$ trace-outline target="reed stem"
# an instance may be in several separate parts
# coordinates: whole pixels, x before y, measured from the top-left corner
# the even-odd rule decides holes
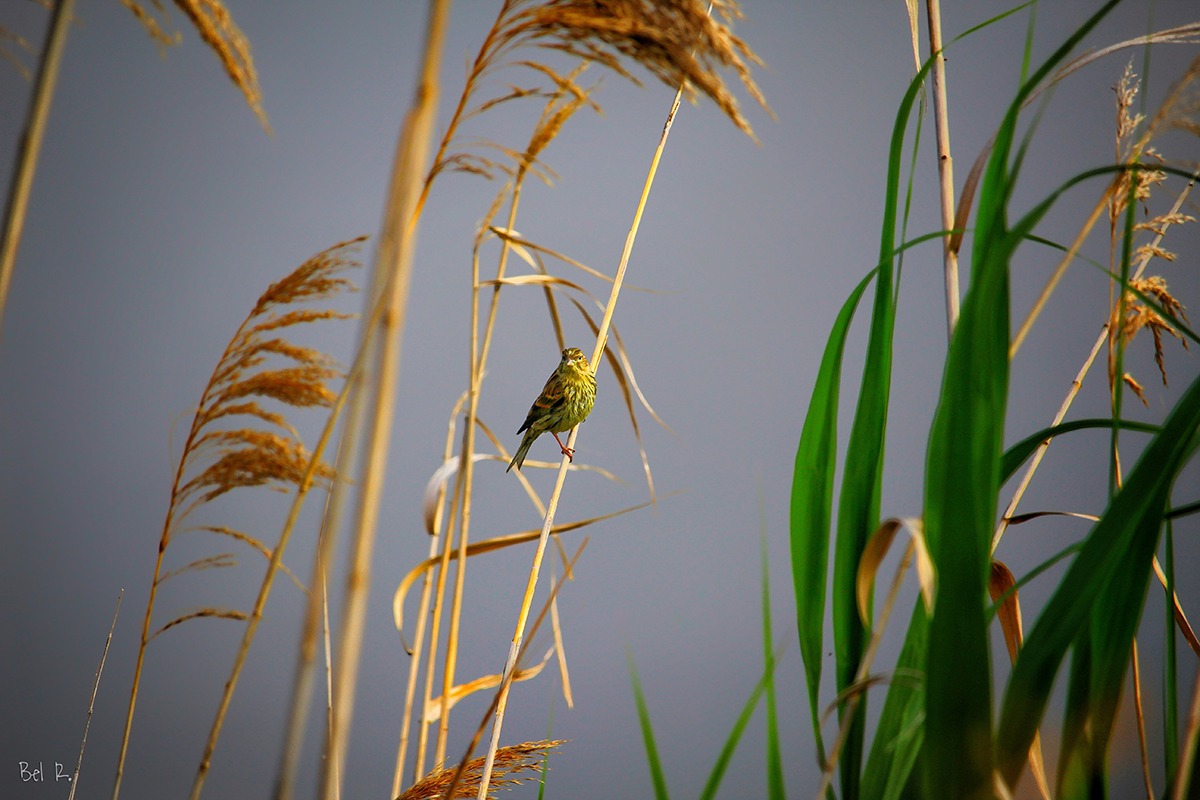
[[[360,658],[376,524],[386,471],[404,320],[406,313],[417,224],[415,213],[421,189],[438,97],[438,81],[445,30],[450,8],[450,0],[430,0],[422,74],[413,104],[405,120],[393,168],[389,200],[379,244],[376,271],[388,274],[388,306],[380,321],[381,340],[379,369],[375,376],[369,438],[365,439],[364,469],[351,564],[346,580],[342,632],[335,678],[334,725],[326,752],[322,797],[331,800],[340,792],[341,773],[331,767],[345,762]]]
[[[0,240],[0,336],[2,332],[3,315],[28,207],[28,203],[64,50],[67,32],[73,13],[74,0],[58,0],[54,8],[49,27],[49,32],[41,56],[34,90],[30,102],[26,127],[21,139],[5,207],[3,236]]]

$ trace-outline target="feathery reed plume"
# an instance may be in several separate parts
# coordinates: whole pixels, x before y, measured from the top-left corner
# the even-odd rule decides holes
[[[172,573],[163,573],[163,555],[182,522],[199,507],[235,489],[262,486],[285,492],[302,481],[311,459],[296,432],[283,415],[263,407],[259,400],[268,399],[298,408],[330,405],[335,397],[326,384],[341,375],[329,357],[316,350],[291,344],[279,335],[294,326],[349,316],[329,310],[291,307],[327,299],[354,287],[340,274],[357,263],[350,257],[366,237],[360,237],[321,251],[263,293],[224,351],[202,393],[177,468],[162,531],[146,610],[112,798],[118,796],[128,744],[157,589]],[[201,616],[247,619],[245,612],[208,608],[174,619],[157,632]],[[267,554],[270,550],[256,539],[221,525],[196,528],[240,540]],[[256,419],[276,429],[239,428],[230,430],[217,428],[214,423],[236,417]],[[201,569],[228,563],[218,558],[195,561],[184,569]],[[326,482],[334,476],[328,467],[318,464],[316,474]],[[280,358],[290,365],[276,366]]]
[[[1157,311],[1141,302],[1138,295],[1131,291],[1125,291],[1123,301],[1113,306],[1108,329],[1115,330],[1123,348],[1143,329],[1150,331],[1154,341],[1154,359],[1160,371],[1163,385],[1168,385],[1161,334],[1165,333],[1177,338],[1187,350],[1187,340]],[[1156,300],[1173,321],[1188,321],[1183,306],[1169,293],[1164,279],[1159,276],[1151,276],[1147,278],[1136,278],[1129,281],[1132,289]],[[1144,404],[1149,405],[1140,385],[1128,372],[1124,372],[1122,378]],[[1110,387],[1115,384],[1116,359],[1110,354],[1109,367],[1109,379]],[[1124,314],[1121,319],[1116,319],[1119,311]]]
[[[1118,163],[1127,163],[1140,148],[1147,148],[1152,130],[1170,126],[1172,120],[1181,118],[1190,105],[1181,99],[1184,89],[1194,80],[1200,61],[1195,61],[1177,84],[1145,133],[1135,143],[1134,134],[1142,121],[1141,116],[1129,113],[1139,88],[1131,64],[1126,66],[1121,77],[1113,88],[1116,98],[1115,153]],[[1181,211],[1200,172],[1198,167],[1167,212],[1134,226],[1134,231],[1145,230],[1153,234],[1153,238],[1136,249],[1137,265],[1130,277],[1130,286],[1145,287],[1152,285],[1143,281],[1161,281],[1161,278],[1141,278],[1152,257],[1158,256],[1171,260],[1174,256],[1160,246],[1170,226],[1196,221]],[[1115,382],[1116,366],[1111,347],[1118,335],[1115,329],[1121,305],[1130,305],[1137,297],[1126,291],[1121,298],[1113,302],[1108,321],[1104,325],[1051,423],[1054,427],[1063,421],[1096,357],[1107,342],[1110,346],[1109,379],[1110,395]],[[1125,191],[1116,193],[1111,185],[1093,211],[1092,216],[1059,266],[1010,347],[1010,357],[1016,350],[1044,301],[1103,209],[1109,202],[1125,204],[1129,188],[1127,173],[1122,173],[1117,180],[1122,181]],[[1014,516],[1018,505],[1041,462],[1050,441],[1046,440],[1035,451],[993,535],[992,548],[994,553]],[[1173,335],[1179,334],[1150,309],[1140,308],[1127,309],[1125,316],[1128,323],[1131,310],[1135,328],[1121,334],[1123,342],[1150,323],[1150,313],[1155,317],[1155,324],[1164,327],[1151,327],[1156,343],[1156,356],[1161,370],[1161,331],[1169,328]],[[1156,170],[1137,171],[1135,192],[1145,204],[1151,187],[1158,183]],[[1122,370],[1122,380],[1145,402],[1140,384]],[[1111,252],[1115,253],[1116,244],[1115,233],[1110,233]],[[1200,32],[1200,24],[1188,28],[1190,36]],[[1129,43],[1122,43],[1104,50],[1108,53]],[[1065,67],[1058,75],[1071,74]],[[1152,176],[1144,184],[1141,175]],[[1119,216],[1110,212],[1110,222]],[[956,225],[963,221],[961,214]]]
[[[728,24],[741,14],[736,2],[720,0],[711,4],[725,24],[712,17],[700,0],[669,0],[661,3],[642,0],[550,0],[516,14],[512,29],[515,41],[540,40],[539,46],[559,50],[602,65],[636,82],[619,62],[622,55],[639,63],[672,89],[682,86],[690,101],[695,99],[698,90],[709,96],[742,131],[753,136],[751,129],[717,71],[718,67],[733,68],[752,97],[767,109],[766,101],[751,76],[747,62],[762,63],[743,41],[732,33]]]
[[[433,771],[399,795],[398,800],[433,800],[437,798],[469,798],[475,796],[481,781],[484,758],[480,757],[469,761],[451,796],[446,793],[455,778],[456,769],[440,768]],[[538,758],[545,753],[562,745],[567,740],[545,740],[508,746],[497,752],[493,768],[493,785],[500,788],[512,788],[533,776],[509,777],[524,772],[539,770]],[[494,798],[490,792],[487,797]]]
[[[763,63],[730,29],[730,22],[741,15],[735,0],[718,0],[714,4],[724,22],[710,18],[700,0],[669,0],[653,3],[637,0],[551,0],[539,3],[528,0],[506,0],[469,69],[460,98],[435,155],[413,217],[419,216],[434,178],[446,169],[493,177],[498,171],[513,176],[512,168],[468,150],[449,151],[459,137],[459,124],[503,103],[530,97],[553,97],[566,94],[599,110],[575,82],[578,71],[564,75],[536,60],[508,60],[515,51],[531,45],[579,56],[586,64],[593,61],[638,84],[638,80],[621,65],[621,54],[639,63],[673,89],[684,84],[690,99],[698,89],[713,99],[740,129],[754,136],[717,69],[722,66],[733,68],[751,95],[767,109],[761,92],[751,77],[748,63]],[[507,66],[520,66],[550,80],[554,87],[509,85],[505,93],[470,106],[485,78]],[[530,167],[534,162],[527,155],[486,141],[482,143]],[[569,113],[547,128],[542,145],[551,140]]]
[[[220,0],[175,0],[175,4],[192,23],[200,37],[216,54],[230,79],[243,94],[244,98],[266,132],[271,134],[271,128],[262,104],[262,94],[253,60],[249,41],[233,20],[228,10]],[[161,22],[137,0],[119,0],[135,16],[160,48],[179,44],[182,38],[178,30],[172,34],[165,31],[166,8],[160,0],[150,0],[150,5],[164,18]]]

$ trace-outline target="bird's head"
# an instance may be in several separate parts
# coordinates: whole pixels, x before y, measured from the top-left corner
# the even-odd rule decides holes
[[[576,370],[589,370],[589,364],[583,352],[578,348],[567,348],[562,351],[562,364]]]

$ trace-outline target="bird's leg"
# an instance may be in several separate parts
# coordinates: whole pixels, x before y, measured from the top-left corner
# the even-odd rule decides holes
[[[572,448],[569,448],[564,445],[558,437],[557,434],[551,431],[552,434],[560,446],[563,455],[568,456],[569,462],[573,462],[573,453],[576,451]]]

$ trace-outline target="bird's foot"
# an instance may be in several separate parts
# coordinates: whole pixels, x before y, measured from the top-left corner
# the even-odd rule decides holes
[[[569,463],[573,463],[573,454],[576,450],[573,448],[569,448],[564,445],[558,437],[557,434],[552,432],[553,435],[558,443],[559,443],[562,454],[567,456],[569,460]]]

